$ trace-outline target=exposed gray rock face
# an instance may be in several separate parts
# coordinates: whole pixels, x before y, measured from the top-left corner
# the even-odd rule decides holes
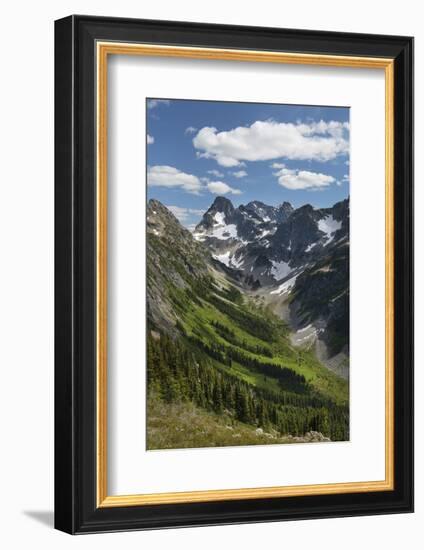
[[[176,298],[170,295],[170,288],[184,289],[195,280],[207,276],[209,272],[209,266],[212,260],[206,248],[194,240],[192,234],[182,226],[172,213],[160,202],[152,199],[147,205],[147,238],[146,242],[147,262],[147,314],[152,327],[163,329],[168,333],[172,333],[176,325],[175,304],[171,301]]]

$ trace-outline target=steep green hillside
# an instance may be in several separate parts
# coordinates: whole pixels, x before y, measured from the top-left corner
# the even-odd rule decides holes
[[[193,286],[184,290],[170,289],[170,294],[174,304],[174,311],[178,313],[177,326],[185,340],[211,358],[219,368],[228,373],[235,374],[247,382],[261,388],[279,393],[286,391],[298,394],[316,395],[330,399],[338,404],[345,404],[348,399],[348,387],[347,382],[337,377],[317,361],[312,352],[304,351],[293,348],[289,342],[287,325],[267,309],[257,307],[248,301],[234,286],[218,287],[212,278],[194,281]]]

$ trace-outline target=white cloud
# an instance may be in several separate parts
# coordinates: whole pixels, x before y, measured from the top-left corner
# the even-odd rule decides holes
[[[147,143],[148,145],[153,144],[155,140],[154,141],[154,137],[149,135],[148,133],[147,136]]]
[[[220,156],[218,161],[218,159],[213,154],[206,152],[200,153],[202,152],[196,151],[196,154],[197,158],[215,159],[222,166],[228,168],[239,166],[242,166],[244,163],[238,161],[230,157]]]
[[[339,187],[345,183],[349,183],[350,181],[350,176],[347,174],[346,174],[341,178],[343,179],[339,180],[336,182]]]
[[[338,121],[301,123],[281,123],[271,120],[254,122],[250,127],[237,127],[229,131],[220,132],[214,127],[203,127],[193,139],[193,144],[196,149],[198,158],[214,158],[221,166],[228,167],[240,166],[242,161],[256,161],[283,158],[299,160],[313,160],[325,162],[348,152],[349,145],[348,138],[349,125]]]
[[[207,184],[207,187],[211,193],[222,195],[225,194],[232,194],[236,195],[241,194],[241,190],[235,189],[231,187],[227,184],[223,182],[219,181],[215,181]]]
[[[148,99],[147,102],[147,108],[149,109],[153,109],[159,106],[160,105],[169,106],[170,104],[170,100],[158,99]]]
[[[292,190],[315,190],[327,187],[336,181],[334,177],[329,175],[303,170],[290,169],[283,167],[278,171],[273,174],[278,178],[278,183],[285,188]]]
[[[193,127],[194,126],[190,126],[185,129],[185,134],[192,134],[197,132],[197,128]]]
[[[215,177],[220,178],[224,177],[224,174],[221,172],[217,170],[213,169],[214,170],[208,170],[208,173]]]
[[[243,178],[247,176],[248,175],[246,171],[244,170],[239,170],[241,171],[232,172],[232,175],[237,178]]]
[[[199,217],[203,215],[204,211],[199,209],[188,208],[171,205],[167,205],[167,207],[175,216],[179,221],[183,222],[192,216],[197,216]]]
[[[280,169],[285,167],[286,166],[282,163],[275,163],[271,164],[271,166],[273,169]]]
[[[232,194],[236,195],[241,194],[240,190],[233,188],[223,181],[210,181],[209,178],[195,176],[181,171],[175,167],[164,165],[156,165],[154,166],[149,166],[147,172],[147,184],[152,187],[179,188],[189,193],[195,194],[199,194],[203,191],[209,190],[212,194]],[[175,210],[174,214],[183,212],[197,215],[201,212],[194,209],[182,209],[179,207],[168,207]]]
[[[199,193],[203,187],[201,182],[198,177],[181,171],[174,167],[164,165],[164,166],[157,165],[155,166],[149,166],[147,173],[147,182],[149,186],[173,188],[180,188],[189,193],[195,194],[199,194]]]

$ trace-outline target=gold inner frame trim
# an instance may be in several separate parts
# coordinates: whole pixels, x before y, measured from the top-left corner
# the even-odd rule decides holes
[[[152,504],[165,504],[282,497],[384,491],[394,490],[394,59],[380,58],[326,55],[209,48],[164,46],[160,45],[98,41],[96,45],[97,63],[97,220],[97,336],[96,347],[97,373],[97,507],[138,506]],[[109,496],[107,492],[107,104],[107,63],[109,55],[129,55],[251,62],[258,62],[375,69],[383,69],[385,73],[385,236],[385,445],[385,480],[373,481],[233,489]]]

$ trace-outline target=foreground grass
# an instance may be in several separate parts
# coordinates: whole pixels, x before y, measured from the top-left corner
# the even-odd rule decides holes
[[[173,449],[215,447],[301,443],[314,441],[307,438],[294,438],[290,436],[283,435],[272,429],[266,432],[255,427],[235,420],[227,414],[218,415],[214,413],[205,411],[188,402],[182,403],[167,403],[157,398],[150,397],[148,401],[147,420],[147,450]]]

